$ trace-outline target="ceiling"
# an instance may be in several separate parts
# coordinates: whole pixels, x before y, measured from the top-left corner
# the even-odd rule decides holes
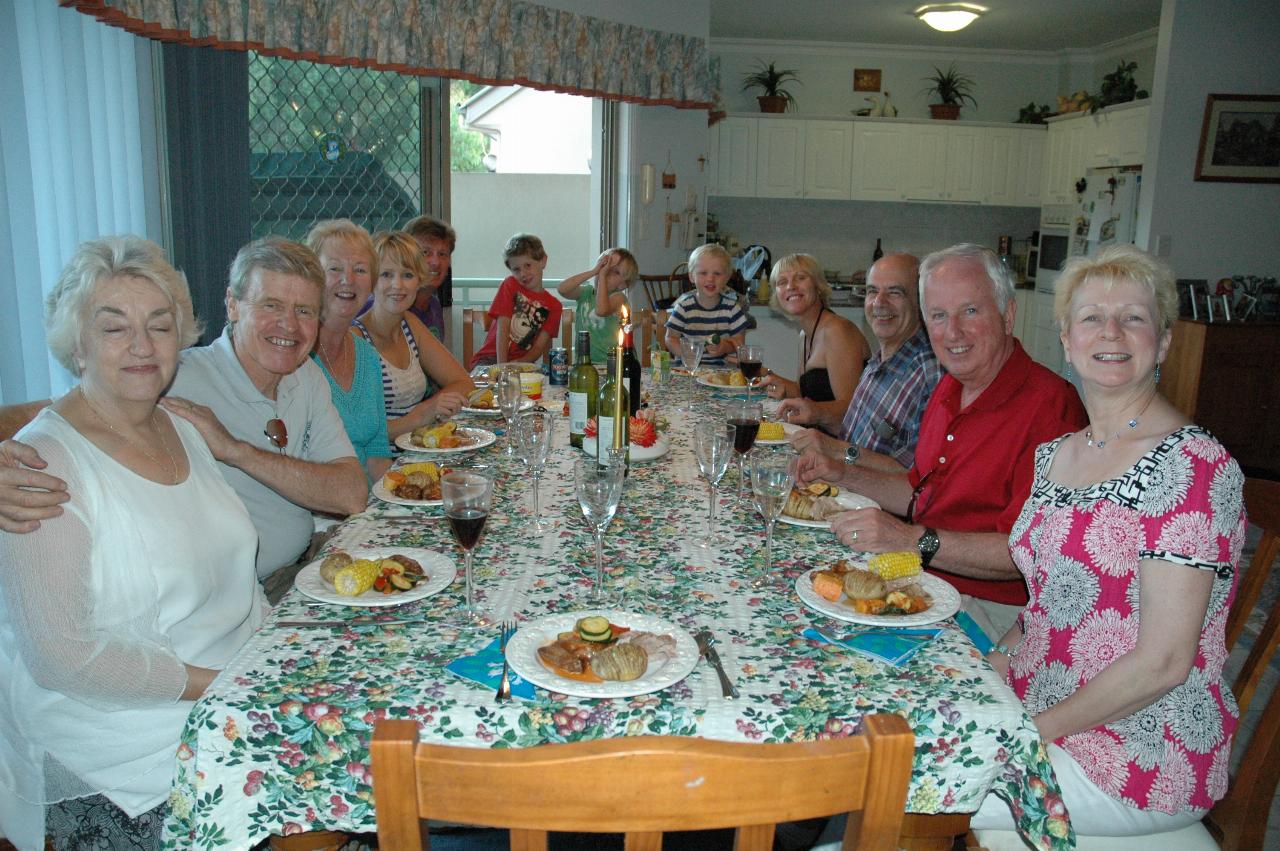
[[[711,0],[710,39],[755,39],[987,49],[1054,51],[1068,49],[1091,49],[1158,27],[1162,0],[973,0],[990,10],[964,30],[954,33],[937,33],[911,14],[924,0],[718,0]]]

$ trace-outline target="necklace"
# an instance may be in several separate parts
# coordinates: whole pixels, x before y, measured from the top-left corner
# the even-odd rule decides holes
[[[1095,447],[1099,450],[1103,450],[1108,443],[1117,439],[1124,433],[1124,429],[1117,431],[1114,435],[1104,440],[1102,439],[1094,440],[1092,428],[1085,430],[1086,442],[1088,446]],[[1155,394],[1152,394],[1137,415],[1127,421],[1126,425],[1128,429],[1132,430],[1137,428],[1141,418],[1155,397]]]
[[[98,421],[126,444],[136,449],[149,459],[155,467],[162,468],[159,458],[142,445],[130,439],[105,418],[96,406],[91,402],[83,391],[82,386],[78,385],[77,390],[80,396]],[[168,483],[176,483],[177,477],[177,466],[165,440],[158,430],[156,424],[156,412],[154,408],[151,417],[152,427],[160,443],[168,462]]]
[[[323,343],[318,343],[317,347],[319,351],[321,359],[331,376],[337,378],[337,373]],[[344,355],[349,334],[344,332],[343,337],[338,347],[336,362],[341,363]]]

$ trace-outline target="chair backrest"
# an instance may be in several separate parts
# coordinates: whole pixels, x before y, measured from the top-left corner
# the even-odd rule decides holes
[[[420,820],[427,818],[510,829],[512,849],[546,849],[547,832],[625,833],[627,851],[660,850],[662,831],[738,827],[737,851],[769,851],[776,823],[851,812],[844,849],[896,849],[913,758],[914,738],[904,719],[894,714],[865,717],[863,735],[819,742],[776,744],[729,743],[679,737],[635,737],[514,749],[486,749],[420,744],[416,721],[381,721],[375,728],[371,751],[379,846],[382,851],[429,848]]]
[[[461,363],[468,368],[475,350],[475,325],[480,324],[482,335],[486,334],[491,323],[491,319],[487,310],[482,308],[465,308],[462,312],[462,356]]]
[[[653,310],[668,310],[680,294],[693,288],[687,277],[687,264],[682,262],[675,267],[668,275],[640,275],[639,279],[649,302],[649,308]]]
[[[1280,482],[1258,479],[1246,479],[1244,491],[1247,514],[1251,523],[1263,528],[1263,535],[1238,590],[1234,606],[1228,617],[1226,632],[1226,645],[1228,652],[1233,648],[1260,596],[1263,587],[1280,550]]]
[[[573,350],[574,338],[573,330],[575,315],[574,309],[570,308],[566,308],[562,311],[561,322],[561,340],[560,344],[564,349],[571,354]]]

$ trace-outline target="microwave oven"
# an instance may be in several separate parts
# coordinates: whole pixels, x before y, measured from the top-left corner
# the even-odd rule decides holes
[[[1057,276],[1067,258],[1070,242],[1069,232],[1064,228],[1041,228],[1027,263],[1029,270],[1034,270],[1032,280],[1037,291],[1052,293]]]

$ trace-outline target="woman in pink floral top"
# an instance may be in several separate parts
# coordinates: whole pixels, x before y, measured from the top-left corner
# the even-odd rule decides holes
[[[1054,306],[1068,363],[1079,375],[1090,426],[1038,448],[1033,489],[1009,538],[1013,558],[1027,582],[1031,599],[1019,620],[988,657],[1034,716],[1063,789],[1063,800],[1078,835],[1142,835],[1178,829],[1198,820],[1226,792],[1230,746],[1239,711],[1223,678],[1225,621],[1234,593],[1245,528],[1241,470],[1219,442],[1188,420],[1157,392],[1159,365],[1167,353],[1178,302],[1171,270],[1133,246],[1116,246],[1070,262],[1059,278]],[[1007,807],[989,797],[973,821],[973,827],[1013,827]]]

